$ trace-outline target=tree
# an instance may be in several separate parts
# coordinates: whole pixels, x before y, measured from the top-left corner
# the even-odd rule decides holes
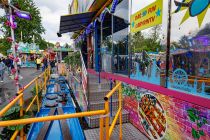
[[[35,43],[40,46],[38,47],[43,50],[47,48],[48,47],[53,48],[54,46],[54,44],[46,41],[43,39],[42,39],[37,42]]]
[[[11,43],[7,42],[6,39],[1,38],[3,39],[1,39],[0,37],[0,53],[4,54],[5,56],[7,54],[7,50],[9,50],[11,46]]]
[[[171,48],[176,49],[182,48],[181,47],[181,45],[177,42],[173,41],[172,43],[171,41]]]
[[[131,46],[132,50],[136,53],[138,53],[144,51],[152,52],[156,52],[157,50],[160,51],[164,48],[162,46],[161,48],[160,41],[160,32],[161,28],[159,25],[157,26],[152,27],[148,35],[148,37],[146,37],[141,33],[143,32],[138,32],[134,34],[130,34],[129,37],[129,46]]]
[[[152,43],[159,42],[160,40],[160,36],[161,26],[159,25],[152,27],[150,33],[151,31],[150,36]]]
[[[179,43],[181,46],[181,48],[189,48],[189,43],[188,36],[184,35],[180,38]]]
[[[66,48],[70,48],[70,45],[67,43],[65,43],[64,46]]]
[[[41,36],[41,34],[45,32],[45,30],[41,23],[41,17],[39,9],[38,9],[33,1],[34,0],[12,0],[11,3],[15,6],[24,11],[26,11],[30,13],[32,18],[32,20],[27,20],[19,18],[15,18],[15,22],[17,22],[17,27],[15,30],[15,37],[17,42],[21,41],[21,31],[22,33],[23,42],[32,43],[33,41],[33,36],[35,36],[35,40],[39,40],[42,39]],[[3,25],[3,28],[6,29],[4,34],[6,38],[7,37],[10,36],[11,32],[9,27],[5,25]],[[7,21],[7,16],[6,18],[5,16],[1,18],[0,21],[3,22]]]
[[[33,36],[35,37],[36,43],[36,44],[40,46],[41,49],[46,49],[49,42],[45,41],[41,36],[45,31],[45,30],[41,23],[41,16],[40,11],[33,1],[34,0],[12,0],[11,3],[15,6],[21,10],[29,12],[31,14],[32,20],[29,21],[24,19],[16,18],[15,19],[16,24],[17,22],[17,27],[15,30],[15,34],[16,42],[20,42],[21,40],[21,31],[22,33],[22,41],[26,43],[32,43],[33,41]],[[1,28],[1,30],[4,30],[3,45],[1,42],[0,45],[1,49],[3,48],[4,51],[0,50],[5,54],[6,53],[5,50],[11,47],[11,43],[7,42],[6,44],[6,38],[11,36],[11,32],[10,27],[9,27],[4,24]],[[6,16],[2,16],[4,17],[0,17],[0,22],[3,23],[4,23],[8,20]],[[50,44],[51,46],[51,43]]]
[[[209,35],[210,33],[210,23],[208,23],[203,27],[205,28],[202,28],[199,32],[198,30],[197,36],[205,35]]]

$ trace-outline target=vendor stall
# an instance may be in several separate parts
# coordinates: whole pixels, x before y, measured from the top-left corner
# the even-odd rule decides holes
[[[18,55],[21,60],[21,67],[36,67],[35,61],[36,57],[41,56],[41,52],[43,51],[39,50],[39,46],[36,46],[38,45],[32,43],[32,44],[20,42],[18,45]],[[6,53],[10,54],[8,53],[12,53],[12,49],[11,49]]]

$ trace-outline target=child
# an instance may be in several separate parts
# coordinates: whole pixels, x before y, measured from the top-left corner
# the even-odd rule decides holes
[[[0,82],[3,82],[4,78],[5,65],[2,60],[1,58],[0,61],[0,79],[1,81]]]

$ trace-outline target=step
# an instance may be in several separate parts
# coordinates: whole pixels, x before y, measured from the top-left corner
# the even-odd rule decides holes
[[[104,109],[104,101],[92,101],[91,103],[90,101],[89,110],[89,111],[100,110]],[[116,111],[118,108],[119,103],[118,99],[113,99],[112,102],[112,110]],[[110,104],[110,110],[111,108],[111,99],[109,100]]]
[[[102,89],[110,89],[110,83],[106,82],[107,83],[99,83],[101,84],[97,83],[89,82],[89,86],[88,84],[89,88],[88,86],[89,90],[95,89],[99,89],[97,88]],[[115,87],[114,83],[112,86],[113,87]]]
[[[100,86],[106,85],[110,85],[110,82],[108,81],[101,81],[99,84],[98,80],[88,80],[88,84],[91,88],[93,86],[97,86],[102,85]]]
[[[104,101],[104,97],[110,92],[102,92],[104,91],[100,92],[99,91],[97,92],[89,92],[89,97],[88,95],[89,99],[90,102],[95,101]],[[117,92],[113,94],[112,97],[114,99],[118,99],[118,92]]]
[[[90,116],[92,117],[87,117],[88,120],[88,124],[90,128],[95,128],[99,127],[99,122],[100,116]],[[123,110],[122,113],[122,122],[125,123],[129,122],[129,112],[125,110]],[[114,119],[114,117],[116,114],[116,112],[113,112],[113,118],[111,119]],[[119,119],[118,119],[116,124],[119,124]],[[112,121],[111,120],[110,118],[110,125]]]
[[[123,124],[122,125],[122,130],[123,140],[149,140],[149,138],[148,138],[135,127],[130,123],[125,123]],[[98,128],[94,128],[96,129],[92,129],[84,130],[85,135],[86,139],[87,140],[98,140],[100,139],[99,135],[100,133],[100,129]],[[119,138],[119,125],[116,125],[114,129],[110,138],[110,140],[118,140]],[[104,133],[105,135],[105,132]],[[104,138],[105,140],[105,137]]]

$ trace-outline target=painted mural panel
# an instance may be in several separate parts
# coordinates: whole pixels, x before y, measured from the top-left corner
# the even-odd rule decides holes
[[[130,46],[132,54],[132,58],[131,73],[130,77],[133,79],[151,83],[154,84],[159,85],[190,94],[201,96],[205,98],[210,98],[210,26],[210,9],[209,0],[172,0],[172,16],[170,33],[171,37],[170,47],[169,70],[169,77],[166,78],[166,54],[167,38],[168,8],[169,0],[163,0],[162,19],[162,24],[153,27],[148,29],[139,31],[134,34],[129,36]],[[132,3],[132,8],[131,12],[133,14],[142,9],[147,5],[151,5],[155,0],[141,1],[134,0]],[[135,17],[138,19],[139,16]]]
[[[168,82],[169,88],[176,90],[180,90],[191,94],[195,94],[206,98],[210,98],[210,85],[209,81],[210,75],[210,25],[209,0],[186,0],[182,1],[172,0],[172,12],[173,10],[172,19],[172,25],[171,36],[172,38],[171,43],[173,47],[171,49],[170,62],[172,67],[170,70],[171,76]]]
[[[210,140],[210,109],[204,108],[200,106],[181,100],[163,95],[144,89],[137,87],[131,85],[123,84],[124,106],[125,109],[130,112],[130,117],[129,115],[130,122],[148,137],[151,139],[175,140],[197,140],[195,139],[204,140]]]

